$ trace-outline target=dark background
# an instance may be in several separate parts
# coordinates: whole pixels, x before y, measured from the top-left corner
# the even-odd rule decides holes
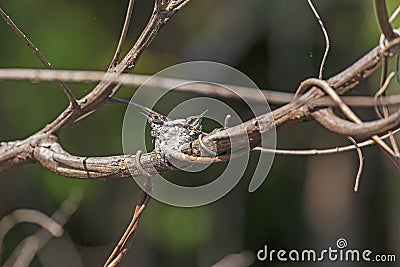
[[[277,156],[267,179],[255,193],[247,193],[250,178],[246,176],[228,195],[216,202],[200,208],[179,208],[168,206],[153,200],[145,211],[132,247],[121,266],[210,266],[227,255],[247,250],[255,252],[267,245],[272,249],[294,249],[335,247],[337,238],[346,238],[351,248],[369,249],[376,253],[398,253],[400,246],[400,198],[398,192],[400,184],[398,171],[377,147],[364,148],[364,169],[358,194],[352,191],[358,166],[358,159],[355,151],[330,156],[312,157]],[[322,33],[306,1],[276,0],[262,1],[219,0],[192,0],[159,34],[140,59],[133,73],[152,74],[174,64],[195,60],[208,60],[228,64],[247,74],[261,88],[293,92],[304,78],[317,76],[324,45]],[[37,209],[49,215],[53,213],[73,188],[80,188],[85,195],[82,204],[66,225],[66,234],[60,239],[52,239],[35,258],[32,266],[101,266],[129,223],[139,192],[137,186],[132,179],[111,179],[103,181],[78,180],[55,175],[36,164],[21,167],[0,176],[0,218],[19,208]],[[1,6],[37,46],[56,69],[93,70],[105,70],[112,58],[123,22],[127,1],[89,1],[14,0],[1,2]],[[330,35],[331,47],[323,77],[329,77],[345,68],[368,51],[378,43],[379,33],[372,1],[358,0],[314,1]],[[35,132],[54,119],[69,104],[58,84],[5,81],[0,81],[0,141],[22,139]],[[101,156],[121,154],[121,130],[125,107],[116,105],[103,106],[99,111],[63,131],[60,136],[60,142],[69,153],[83,156]],[[308,122],[277,131],[278,148],[325,148],[348,144],[347,138],[331,134],[314,122]],[[0,22],[0,68],[42,68],[40,63],[4,22]],[[146,23],[151,13],[153,1],[137,0],[125,51],[131,46]],[[20,223],[5,236],[5,250],[1,258],[1,263],[24,237],[35,232],[39,227]],[[379,77],[378,73],[354,90],[351,94],[362,95],[371,94],[378,89]],[[89,92],[95,84],[68,84],[78,98]],[[135,88],[123,87],[117,95],[122,98],[130,98]],[[305,266],[310,264],[273,262],[268,266]],[[365,118],[373,118],[373,110],[357,110]],[[178,172],[168,173],[176,180],[189,178]],[[394,0],[387,1],[391,13],[398,3]],[[389,92],[396,92],[399,84],[392,82]],[[193,174],[193,180],[198,182],[202,178]],[[326,266],[317,262],[314,266]],[[235,106],[235,101],[226,101]]]

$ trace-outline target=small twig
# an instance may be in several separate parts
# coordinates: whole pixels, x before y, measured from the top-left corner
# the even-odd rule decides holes
[[[131,244],[138,225],[138,221],[140,218],[150,199],[150,196],[146,192],[142,190],[137,204],[135,210],[133,217],[131,221],[123,235],[104,265],[106,267],[117,266],[120,262],[128,250]]]
[[[53,69],[51,65],[41,53],[38,49],[27,37],[18,27],[4,11],[0,8],[0,14],[1,16],[17,35],[20,39],[24,41],[34,54],[41,62],[47,69]],[[68,98],[73,108],[79,108],[79,106],[76,99],[71,91],[66,84],[62,81],[57,79],[56,81],[59,83],[64,92]]]
[[[396,79],[399,84],[400,82],[399,68],[399,64],[400,54],[398,53],[397,53],[395,65],[395,69]],[[393,22],[397,17],[400,13],[400,4],[393,13],[389,19],[389,23],[393,23]]]
[[[386,77],[388,78],[381,80],[384,82],[381,85],[380,89],[376,92],[374,96],[374,100],[376,103],[375,107],[374,107],[377,114],[380,118],[384,118],[383,117],[378,107],[379,106],[385,106],[386,105],[382,105],[382,102],[378,105],[378,100],[381,100],[382,96],[386,90],[395,74],[396,73],[392,72]]]
[[[122,50],[123,45],[126,39],[127,34],[132,15],[133,8],[135,0],[129,0],[129,2],[125,19],[123,27],[119,41],[114,55],[110,65],[110,68],[112,68],[116,66],[119,60],[120,55]]]
[[[142,176],[144,176],[148,178],[145,185],[146,190],[141,190],[140,196],[136,206],[134,214],[132,219],[126,230],[118,243],[104,265],[106,267],[117,266],[127,252],[132,242],[138,226],[138,222],[140,217],[147,205],[150,199],[149,193],[147,193],[151,191],[151,181],[150,179],[151,175],[145,171],[140,160],[143,151],[137,150],[135,159],[137,167]]]
[[[361,150],[359,146],[355,140],[351,137],[347,137],[353,144],[356,148],[359,159],[359,166],[356,177],[355,181],[354,190],[356,192],[358,192],[359,184],[359,182],[363,168],[363,155]]]
[[[127,252],[132,242],[137,229],[139,220],[151,197],[143,190],[142,190],[137,204],[135,210],[133,217],[131,221],[124,234],[120,240],[112,253],[104,265],[106,267],[110,267],[117,266]]]
[[[323,57],[321,61],[319,73],[319,79],[322,79],[323,77],[323,72],[327,56],[328,56],[330,45],[329,37],[326,29],[323,22],[313,4],[311,0],[308,0],[308,3],[314,14],[317,19],[322,31],[323,31],[324,36],[325,40],[325,49]]]
[[[166,10],[174,13],[178,11],[190,1],[191,0],[172,0],[162,1],[157,0],[156,3],[160,8],[160,10],[162,6]]]
[[[256,147],[252,150],[268,153],[289,156],[304,156],[325,155],[329,155],[352,150],[357,149],[357,147],[353,145],[349,145],[349,146],[338,147],[326,149],[315,149],[297,150],[275,149],[259,147]],[[356,144],[360,148],[375,144],[375,141],[374,141],[370,139]],[[382,140],[386,139],[391,135],[387,134],[380,137],[378,137]],[[400,129],[396,129],[396,130],[392,132],[394,134],[400,131]]]
[[[395,71],[397,83],[400,83],[399,67],[400,54],[398,53],[396,57],[395,66]]]
[[[381,83],[381,87],[378,91],[374,96],[374,100],[377,101],[377,100],[382,98],[382,95],[386,96],[385,92],[392,79],[395,75],[395,73],[391,72],[387,78],[386,77],[386,81],[382,76]],[[393,149],[394,154],[396,157],[400,157],[399,148],[398,149],[397,143],[394,137],[391,133],[391,131],[389,131],[389,135],[390,135],[389,139]],[[387,118],[389,115],[389,110],[387,106],[388,105],[381,105],[382,107],[383,113],[383,117],[382,115],[377,105],[376,104],[375,109],[376,113],[381,117],[379,118]]]

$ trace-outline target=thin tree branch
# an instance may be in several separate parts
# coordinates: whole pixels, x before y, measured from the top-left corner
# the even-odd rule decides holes
[[[384,117],[378,108],[378,106],[382,106],[378,104],[378,99],[382,104],[381,100],[383,95],[390,83],[395,74],[396,73],[392,72],[385,78],[387,79],[383,79],[381,83],[381,87],[374,95],[374,101],[376,102],[375,109],[376,112],[379,117],[382,118]]]
[[[131,221],[123,235],[104,265],[106,267],[113,267],[118,265],[128,250],[131,245],[138,226],[139,220],[144,210],[147,206],[150,199],[150,196],[143,190],[142,190],[138,201],[136,205],[135,211]]]
[[[376,13],[377,15],[380,28],[386,39],[389,40],[394,39],[397,35],[393,30],[393,29],[389,21],[388,14],[386,6],[386,1],[384,0],[375,0],[375,5]]]
[[[314,112],[312,116],[324,127],[330,131],[346,136],[352,136],[360,138],[368,138],[372,135],[377,135],[385,133],[396,128],[400,123],[400,111],[395,112],[387,118],[373,121],[369,121],[359,124],[345,120],[335,115],[332,110],[326,109],[318,110],[318,112]]]
[[[362,152],[356,141],[351,137],[347,137],[353,144],[356,148],[358,157],[359,157],[359,167],[356,175],[354,189],[355,192],[358,192],[359,187],[359,183],[361,175],[363,168],[364,163],[363,156]]]
[[[323,72],[325,65],[326,60],[329,52],[330,44],[328,33],[325,27],[323,22],[313,4],[311,0],[308,0],[308,3],[318,21],[319,24],[324,35],[325,41],[325,49],[322,60],[321,61],[319,73],[319,79],[322,79],[323,77]]]
[[[357,149],[357,146],[360,148],[368,146],[375,144],[375,141],[374,141],[370,139],[359,143],[357,143],[357,145],[358,146],[352,145],[345,146],[326,149],[315,149],[297,150],[277,149],[273,149],[260,147],[256,147],[252,150],[273,154],[289,156],[305,156],[324,155],[328,155],[335,154],[352,150]],[[389,133],[380,137],[378,137],[382,140],[386,139],[389,137]],[[397,129],[393,131],[393,135],[394,134],[400,131],[400,129]]]
[[[59,79],[70,82],[82,82],[113,81],[118,84],[130,86],[139,86],[146,82],[146,87],[164,90],[169,90],[172,86],[173,90],[194,93],[224,98],[243,99],[251,102],[258,103],[265,102],[253,93],[255,89],[246,87],[224,84],[219,85],[207,83],[201,83],[193,80],[179,79],[164,77],[155,77],[150,75],[134,74],[121,74],[116,77],[100,71],[41,70],[33,69],[0,69],[0,80],[29,80],[37,82],[40,81],[54,81]],[[373,96],[342,96],[342,101],[349,106],[360,107],[374,107],[374,105],[400,105],[400,94],[380,97],[379,103],[376,103]],[[292,101],[294,97],[293,93],[282,92],[273,90],[261,89],[262,93],[270,104],[286,104]],[[315,108],[323,106],[337,106],[337,103],[333,101],[330,97],[324,96],[317,99],[313,99],[301,102],[300,98],[294,101],[299,104],[307,104]],[[237,94],[225,88],[232,88]],[[177,84],[183,85],[176,87]]]
[[[384,78],[384,76],[382,77],[381,82],[381,87],[378,91],[374,96],[374,100],[377,101],[381,99],[382,95],[386,97],[386,90],[390,82],[395,75],[395,74],[396,73],[392,72],[388,76]],[[391,145],[392,146],[394,155],[399,159],[400,155],[398,147],[396,141],[394,137],[391,133],[391,131],[389,131],[390,136],[389,138]],[[377,114],[382,118],[387,118],[389,115],[389,110],[387,106],[388,105],[382,105],[383,115],[383,117],[381,114],[379,109],[376,104],[375,109]],[[385,62],[385,69],[387,65]],[[383,71],[384,75],[386,71]]]
[[[43,56],[39,50],[27,37],[18,27],[4,11],[0,8],[0,15],[12,29],[17,35],[22,40],[23,40],[35,55],[47,69],[53,69],[49,61]],[[56,80],[60,85],[64,92],[68,98],[71,104],[73,109],[75,109],[79,108],[77,101],[73,94],[66,84],[62,81],[57,79]]]
[[[119,88],[119,85],[112,81],[103,81],[98,84],[95,87],[91,92],[78,101],[81,107],[81,110],[72,110],[68,108],[61,113],[55,120],[44,127],[39,133],[48,134],[56,134],[82,116],[100,107],[108,97],[114,95]],[[135,66],[137,61],[143,52],[149,45],[159,31],[173,16],[177,10],[164,10],[159,8],[157,4],[156,4],[151,17],[148,23],[143,31],[134,45],[125,56],[118,65],[113,68],[108,68],[109,76],[116,77],[120,74],[126,72],[130,72]]]
[[[123,27],[119,41],[113,58],[110,65],[110,68],[114,68],[117,64],[122,50],[122,48],[125,42],[128,31],[129,25],[131,20],[133,8],[135,0],[129,0],[129,2],[125,19]]]
[[[140,196],[138,201],[136,205],[135,211],[132,219],[125,232],[104,265],[106,267],[113,267],[118,265],[130,247],[132,242],[138,226],[139,220],[144,210],[147,206],[150,199],[151,185],[151,175],[143,169],[141,161],[141,157],[143,153],[141,150],[137,150],[135,157],[137,166],[141,176],[148,177],[145,186],[147,190],[141,190]]]

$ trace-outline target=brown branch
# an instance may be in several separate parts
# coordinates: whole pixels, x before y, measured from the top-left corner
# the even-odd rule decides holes
[[[42,139],[35,149],[34,154],[35,159],[44,167],[59,175],[76,178],[83,178],[94,179],[114,177],[128,177],[132,175],[137,176],[141,175],[141,170],[137,167],[136,155],[127,155],[103,157],[80,157],[71,155],[65,151],[57,141],[56,136],[51,136],[50,138]],[[173,168],[171,166],[159,164],[156,155],[153,153],[146,153],[141,156],[141,163],[144,170],[153,175],[159,172],[164,172]]]
[[[360,179],[363,168],[364,162],[363,155],[361,150],[357,143],[352,137],[348,137],[348,138],[353,144],[356,147],[357,153],[359,160],[359,167],[356,175],[355,182],[353,190],[356,192],[358,192]]]
[[[147,206],[150,199],[149,193],[151,190],[151,175],[143,169],[141,161],[141,157],[143,153],[140,149],[136,153],[136,164],[138,168],[141,173],[141,175],[148,178],[145,185],[146,190],[141,190],[140,196],[136,205],[135,211],[132,219],[125,232],[104,265],[105,266],[110,267],[117,266],[120,262],[128,250],[131,245],[138,226],[139,220],[144,210]]]
[[[0,8],[0,15],[12,29],[17,35],[19,37],[23,40],[35,55],[47,69],[53,69],[49,61],[43,56],[39,50],[27,37],[18,27],[4,11]],[[77,101],[73,94],[66,84],[62,81],[57,79],[56,80],[60,85],[64,92],[68,98],[71,104],[73,109],[75,109],[79,108]]]
[[[325,65],[326,60],[329,52],[330,44],[328,33],[325,27],[323,22],[313,4],[311,0],[308,0],[308,3],[314,14],[314,15],[317,19],[323,33],[325,40],[325,50],[321,61],[319,73],[318,77],[321,79],[323,78],[323,72]]]
[[[147,206],[150,199],[150,196],[146,192],[142,190],[139,198],[135,208],[134,214],[131,221],[123,235],[104,265],[106,267],[112,267],[117,266],[125,255],[131,245],[138,226],[139,220],[144,210]]]
[[[56,134],[72,123],[77,121],[77,119],[90,112],[99,108],[108,97],[114,95],[119,88],[119,85],[112,81],[102,81],[89,93],[81,99],[78,102],[82,109],[73,111],[70,107],[65,110],[52,122],[44,127],[39,133],[48,134]],[[109,68],[108,73],[109,71],[111,77],[115,77],[122,73],[131,71],[142,53],[149,45],[159,31],[172,17],[176,13],[178,9],[174,9],[168,10],[169,6],[165,7],[157,5],[158,1],[157,0],[152,14],[150,20],[134,45],[120,63],[113,68]],[[174,3],[182,1],[170,1]],[[179,5],[179,10],[180,8],[184,5]]]
[[[121,239],[104,265],[109,267],[113,266],[117,266],[125,255],[129,248],[132,243],[135,234],[138,226],[139,220],[150,199],[149,195],[145,191],[141,191],[140,197],[136,206],[134,214],[131,221],[123,235]]]
[[[132,0],[129,0],[128,9],[127,7],[127,12],[124,23],[120,38],[118,44],[113,58],[110,65],[110,68],[114,68],[117,65],[122,49],[124,43],[126,38],[129,26],[131,20],[134,3],[136,1]]]
[[[385,62],[382,69],[381,87],[378,91],[374,96],[374,100],[377,101],[382,99],[382,96],[386,96],[386,90],[391,80],[395,75],[394,71],[393,73],[392,71],[387,77],[387,62]],[[399,150],[395,139],[391,131],[389,131],[389,135],[390,135],[389,139],[395,156],[399,159],[400,155]],[[382,118],[382,117],[387,118],[389,115],[389,109],[387,105],[381,105],[383,113],[383,116],[382,116],[378,107],[376,104],[375,109],[375,110],[379,117]]]
[[[382,46],[385,37],[387,41],[399,35],[392,28],[391,24],[398,14],[400,6],[400,4],[389,19],[388,17],[385,0],[375,0],[375,6],[378,18],[379,25],[384,36],[381,35],[380,42]],[[386,57],[382,57],[382,68],[381,75],[380,90],[376,94],[374,98],[378,95],[381,100],[381,95],[386,96],[386,88],[390,81],[392,73],[388,76],[387,74],[388,70],[388,62]],[[397,145],[396,140],[389,130],[390,138],[390,142],[392,146],[394,156],[398,159],[400,154]],[[386,104],[381,106],[383,113],[383,117],[387,118],[389,115],[389,110]],[[379,108],[375,106],[376,113],[382,118]],[[396,64],[396,73],[397,71],[398,64]],[[397,56],[396,63],[398,60],[398,54]]]
[[[280,155],[297,156],[303,156],[328,155],[335,154],[352,150],[368,146],[376,143],[370,139],[365,141],[361,142],[356,145],[351,145],[339,147],[324,149],[308,149],[302,150],[276,149],[260,147],[255,147],[253,150],[261,151],[267,153]],[[378,138],[382,140],[389,138],[390,134],[386,134]],[[393,133],[394,134],[400,131],[400,129],[396,129]]]
[[[397,37],[398,35],[394,32],[389,20],[388,14],[386,6],[386,1],[384,0],[375,0],[375,6],[376,12],[378,19],[379,25],[381,29],[382,32],[387,40],[391,40]]]
[[[332,110],[320,110],[312,115],[315,119],[327,129],[332,132],[347,136],[353,136],[361,138],[367,138],[372,135],[377,135],[385,133],[391,130],[396,128],[400,123],[400,111],[395,112],[387,118],[379,120],[373,121],[364,122],[360,124],[348,121],[341,118],[335,115]]]
[[[380,120],[371,122],[355,123],[350,122],[342,119],[334,114],[329,108],[325,110],[321,110],[313,114],[314,118],[321,124],[330,131],[342,134],[348,136],[354,136],[365,137],[373,135],[371,138],[375,141],[379,140],[379,145],[383,150],[390,158],[397,167],[400,168],[400,161],[391,148],[378,138],[378,134],[392,130],[400,124],[400,110],[393,114],[387,118]],[[368,135],[364,134],[368,133]]]

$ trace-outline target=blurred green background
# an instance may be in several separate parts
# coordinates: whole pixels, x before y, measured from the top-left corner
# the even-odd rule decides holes
[[[376,146],[363,149],[365,160],[359,193],[352,192],[358,165],[357,155],[354,151],[325,157],[299,157],[277,156],[266,181],[255,193],[247,193],[250,173],[226,196],[217,202],[198,208],[179,208],[168,206],[153,200],[145,211],[133,245],[120,266],[210,266],[230,254],[249,250],[254,253],[266,245],[272,249],[334,248],[337,238],[346,238],[351,248],[370,249],[377,253],[398,253],[400,246],[400,198],[398,192],[400,183],[398,171]],[[304,78],[317,76],[324,45],[322,33],[306,1],[276,0],[262,1],[219,0],[192,0],[159,34],[140,59],[133,73],[152,74],[174,64],[195,60],[208,60],[228,64],[247,74],[261,88],[292,92]],[[57,176],[36,164],[21,167],[0,176],[0,218],[19,208],[32,208],[51,215],[74,187],[80,188],[85,196],[79,209],[66,224],[66,233],[61,239],[52,239],[34,259],[32,266],[98,266],[102,265],[128,224],[139,194],[138,187],[132,179],[110,179],[102,181],[78,180]],[[1,6],[51,63],[55,69],[105,70],[113,55],[124,18],[127,1],[8,0],[1,2]],[[358,0],[325,0],[315,2],[329,33],[331,44],[324,75],[328,77],[343,69],[367,52],[378,43],[379,35],[372,1]],[[68,104],[67,99],[56,83],[0,81],[0,141],[23,139],[53,120]],[[121,154],[121,130],[125,106],[109,105],[60,133],[60,143],[71,154],[86,156],[101,156]],[[344,137],[333,135],[315,123],[309,122],[278,131],[278,148],[328,148],[349,143]],[[0,68],[42,68],[40,63],[4,22],[0,22]],[[132,45],[150,16],[153,2],[137,0],[125,50]],[[20,224],[13,228],[4,238],[5,250],[0,259],[2,263],[21,240],[40,228],[28,224]],[[352,94],[359,95],[371,94],[378,89],[379,77],[378,73],[353,90]],[[81,97],[90,91],[95,84],[68,84],[75,95]],[[172,172],[166,176],[200,183],[202,179],[201,175]],[[311,266],[311,263],[287,263],[274,261],[267,266]],[[136,88],[123,87],[117,95],[122,98],[130,98]],[[373,110],[356,110],[365,118],[373,118]],[[343,262],[331,263],[316,263],[312,266],[343,266]],[[390,13],[396,8],[398,1],[387,1]],[[392,82],[388,92],[396,92],[399,84]],[[225,100],[233,106],[237,101]],[[176,93],[178,101],[184,95]],[[257,262],[253,266],[265,264]]]

